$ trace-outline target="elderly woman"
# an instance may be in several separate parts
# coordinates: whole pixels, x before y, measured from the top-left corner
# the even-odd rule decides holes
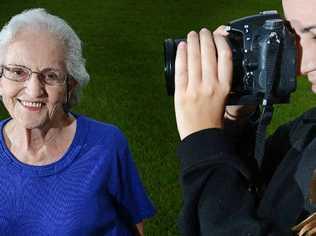
[[[120,131],[114,126],[93,120],[84,116],[70,113],[69,109],[77,102],[80,88],[88,82],[89,76],[86,71],[81,51],[81,42],[75,33],[65,21],[47,13],[42,9],[33,9],[14,16],[0,32],[0,52],[1,68],[0,91],[3,103],[11,117],[1,122],[0,153],[0,235],[65,235],[69,236],[108,235],[143,235],[143,220],[154,215],[154,209],[144,190],[131,157],[127,141]]]

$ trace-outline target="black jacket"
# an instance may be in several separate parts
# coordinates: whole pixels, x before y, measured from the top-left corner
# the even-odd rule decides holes
[[[254,142],[253,128],[249,127],[239,134],[234,136],[223,129],[206,129],[190,135],[183,140],[178,148],[177,153],[181,160],[181,174],[184,205],[178,222],[183,235],[192,236],[204,235],[226,236],[293,235],[292,227],[316,211],[316,207],[310,199],[310,184],[313,172],[316,168],[316,108],[307,112],[295,120],[281,127],[267,140],[265,154],[262,165],[258,168],[251,152]]]

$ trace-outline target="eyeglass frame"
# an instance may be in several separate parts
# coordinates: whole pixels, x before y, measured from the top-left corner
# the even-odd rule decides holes
[[[9,79],[7,80],[13,81],[19,83],[25,82],[31,78],[32,74],[43,75],[42,72],[48,69],[49,69],[53,71],[57,71],[62,73],[64,76],[64,78],[63,83],[53,85],[51,84],[46,83],[45,80],[40,79],[40,82],[46,85],[51,86],[60,86],[66,84],[67,87],[68,85],[68,81],[70,78],[68,77],[73,77],[66,73],[62,72],[61,70],[49,68],[46,68],[38,72],[39,71],[34,71],[27,67],[23,65],[11,65],[13,66],[20,67],[25,69],[29,72],[27,78],[24,80],[20,81],[11,79],[5,76],[5,72],[4,71],[6,68],[7,70],[9,69],[8,65],[0,65],[1,68],[0,77],[4,76],[4,78]]]

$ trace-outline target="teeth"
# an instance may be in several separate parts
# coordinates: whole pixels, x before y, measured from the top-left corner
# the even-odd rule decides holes
[[[43,104],[40,102],[35,102],[21,101],[22,105],[28,107],[38,108],[42,107]]]

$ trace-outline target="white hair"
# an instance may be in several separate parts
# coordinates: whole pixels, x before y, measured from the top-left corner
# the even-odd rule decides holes
[[[71,27],[62,19],[54,15],[47,13],[45,9],[39,8],[35,9],[24,10],[23,12],[12,17],[8,23],[0,30],[0,60],[3,60],[5,53],[8,46],[14,39],[14,38],[18,32],[26,29],[37,30],[45,30],[54,34],[58,39],[62,41],[65,46],[65,64],[67,72],[72,78],[78,82],[78,84],[75,88],[69,100],[69,105],[72,106],[79,102],[79,97],[82,87],[89,82],[90,77],[85,67],[85,60],[82,54],[82,44],[80,39]]]

